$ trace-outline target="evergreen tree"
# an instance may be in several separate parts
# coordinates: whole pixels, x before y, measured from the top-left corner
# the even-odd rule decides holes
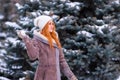
[[[8,22],[4,23],[6,24],[6,28],[5,30],[7,34],[7,36],[3,36],[5,40],[6,39],[7,39],[5,49],[6,47],[6,52],[5,56],[8,57],[4,59],[7,65],[6,67],[9,71],[9,73],[5,73],[5,70],[3,74],[0,70],[1,75],[9,78],[13,80],[14,79],[19,79],[26,76],[23,72],[25,72],[32,76],[34,76],[35,68],[36,70],[37,61],[30,61],[27,55],[25,46],[23,42],[17,36],[15,30],[17,29],[21,29],[26,30],[28,35],[32,38],[32,33],[35,28],[33,24],[33,19],[38,16],[43,14],[51,16],[56,24],[56,29],[59,34],[60,40],[62,44],[64,53],[65,53],[65,57],[68,63],[72,70],[78,78],[80,80],[112,80],[116,79],[119,75],[120,71],[120,40],[119,42],[120,36],[120,30],[119,26],[120,22],[120,4],[118,4],[114,2],[110,4],[109,5],[109,1],[103,0],[78,0],[80,1],[74,0],[59,0],[55,1],[53,0],[49,1],[45,0],[46,1],[37,0],[33,1],[31,0],[22,5],[18,4],[19,3],[15,4],[18,10],[19,18],[15,24]],[[66,76],[65,78],[63,74],[62,76],[62,80],[66,80]],[[12,39],[15,41],[11,42],[11,40]],[[15,77],[12,75],[16,74]]]

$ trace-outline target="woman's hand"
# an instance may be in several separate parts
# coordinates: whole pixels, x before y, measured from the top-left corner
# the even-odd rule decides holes
[[[24,30],[17,30],[17,35],[21,38],[23,38],[24,36],[28,36],[26,35]]]
[[[74,76],[72,76],[71,80],[79,80]]]

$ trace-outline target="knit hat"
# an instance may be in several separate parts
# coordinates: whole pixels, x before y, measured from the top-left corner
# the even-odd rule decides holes
[[[45,15],[43,15],[36,17],[34,20],[34,24],[37,28],[38,26],[41,31],[47,23],[49,21],[53,19],[49,16]]]

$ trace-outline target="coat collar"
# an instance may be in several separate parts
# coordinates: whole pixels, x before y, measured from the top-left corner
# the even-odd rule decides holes
[[[34,30],[33,35],[34,33],[34,37],[38,39],[42,42],[47,43],[45,44],[49,44],[48,41],[48,40],[44,35],[40,34],[41,33],[36,30]],[[53,45],[57,47],[56,43],[53,39]],[[57,32],[56,33],[57,35]]]

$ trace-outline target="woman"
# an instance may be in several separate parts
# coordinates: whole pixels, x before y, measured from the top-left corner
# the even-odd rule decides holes
[[[23,40],[25,44],[27,49],[27,53],[30,59],[33,60],[38,59],[39,63],[35,74],[34,80],[61,80],[60,76],[60,71],[62,71],[69,80],[77,80],[77,79],[70,69],[64,57],[64,55],[61,48],[61,45],[58,38],[57,32],[55,30],[55,25],[51,17],[44,15],[42,15],[34,19],[34,25],[38,27],[39,27],[39,31],[34,30],[34,37],[32,39],[28,36],[22,31],[17,31],[18,36]]]

